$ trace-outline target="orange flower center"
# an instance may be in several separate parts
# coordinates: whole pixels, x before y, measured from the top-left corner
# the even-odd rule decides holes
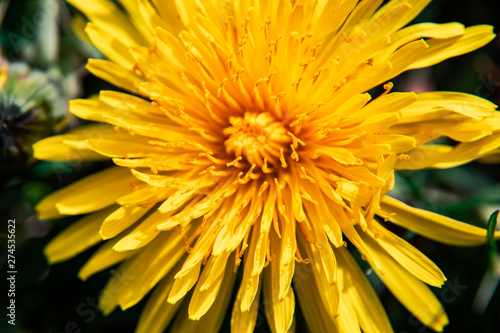
[[[282,158],[284,163],[284,155],[289,149],[292,138],[288,135],[288,131],[282,122],[278,121],[271,113],[267,112],[258,113],[256,112],[246,112],[243,117],[230,117],[231,126],[224,129],[223,132],[228,137],[225,142],[226,152],[234,154],[236,158],[241,157],[247,161],[250,165],[254,165],[261,167],[266,163],[273,165],[277,165]]]

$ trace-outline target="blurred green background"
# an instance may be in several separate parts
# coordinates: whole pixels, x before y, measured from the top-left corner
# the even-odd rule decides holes
[[[102,272],[84,283],[77,278],[77,272],[92,253],[92,249],[64,263],[48,266],[42,252],[46,243],[75,219],[71,218],[55,221],[40,221],[34,214],[33,207],[43,196],[105,166],[105,163],[60,163],[38,162],[30,157],[29,142],[43,136],[79,126],[80,120],[66,117],[67,101],[72,98],[89,96],[103,89],[115,89],[108,84],[88,74],[84,68],[86,58],[98,56],[97,51],[79,38],[72,30],[72,16],[76,13],[62,2],[26,0],[13,0],[6,10],[0,31],[1,50],[4,58],[11,62],[23,62],[33,70],[46,76],[61,102],[56,107],[44,100],[42,107],[45,116],[38,117],[48,131],[36,132],[39,137],[27,138],[23,150],[16,155],[2,150],[0,170],[0,238],[1,258],[0,265],[2,310],[0,325],[0,332],[132,332],[145,301],[125,312],[117,311],[105,318],[92,306],[110,275],[109,271]],[[431,170],[398,173],[393,194],[413,205],[484,227],[490,213],[500,207],[500,165],[475,163],[448,170]],[[450,317],[450,324],[444,332],[491,333],[500,332],[500,293],[491,287],[481,289],[482,299],[492,299],[486,308],[484,302],[474,302],[482,280],[488,269],[489,247],[463,248],[447,246],[393,228],[428,256],[440,267],[449,280],[442,289],[433,289]],[[449,60],[432,68],[409,72],[394,81],[394,91],[423,90],[441,90],[458,91],[475,94],[500,105],[500,37],[476,52]],[[441,23],[455,21],[467,25],[492,24],[498,34],[500,23],[497,0],[436,0],[415,20]],[[7,222],[10,218],[16,220],[16,327],[7,325],[6,308],[7,295],[6,266]],[[430,332],[407,312],[368,269],[368,275],[380,296],[397,333]],[[308,332],[305,325],[297,306],[297,332]],[[220,332],[230,332],[228,315]],[[255,331],[268,332],[267,324],[263,323]],[[4,11],[7,1],[1,0],[0,9]],[[58,12],[51,12],[53,3],[57,4]]]

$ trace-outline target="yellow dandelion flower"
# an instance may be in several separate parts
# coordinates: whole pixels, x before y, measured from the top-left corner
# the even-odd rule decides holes
[[[70,111],[79,117],[99,123],[35,144],[35,157],[46,160],[80,160],[111,159],[115,166],[85,178],[45,198],[37,207],[40,218],[50,219],[68,215],[87,214],[55,238],[45,250],[50,263],[60,262],[106,240],[78,274],[84,280],[97,272],[120,263],[99,301],[104,314],[133,306],[154,289],[140,319],[136,332],[160,332],[173,321],[172,332],[217,332],[229,307],[233,288],[238,288],[231,319],[231,332],[253,332],[260,304],[264,304],[266,317],[272,332],[293,331],[296,298],[312,332],[392,332],[391,326],[377,296],[345,246],[358,250],[398,300],[424,324],[439,332],[449,322],[441,305],[427,285],[440,287],[446,279],[438,267],[414,247],[385,228],[389,222],[444,243],[463,246],[485,244],[486,230],[409,206],[387,195],[394,184],[394,169],[451,168],[495,151],[500,145],[500,116],[494,104],[475,96],[455,92],[391,93],[391,79],[404,71],[425,67],[476,49],[493,39],[492,27],[423,23],[406,27],[431,0],[393,0],[382,6],[382,0],[238,0],[136,0],[69,0],[89,19],[86,34],[109,60],[89,60],[88,69],[97,76],[131,93],[102,91],[98,98],[72,101]],[[384,83],[385,92],[373,99],[366,91]],[[432,143],[442,136],[459,142],[453,146]]]

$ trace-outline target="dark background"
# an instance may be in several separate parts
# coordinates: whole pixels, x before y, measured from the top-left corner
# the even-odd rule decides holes
[[[77,272],[95,249],[90,250],[64,263],[48,266],[42,252],[45,244],[74,219],[69,218],[52,222],[40,221],[34,216],[33,207],[45,195],[103,167],[101,163],[66,164],[29,161],[24,165],[2,165],[0,171],[0,212],[1,220],[0,237],[2,253],[0,264],[2,312],[0,323],[0,332],[79,332],[133,332],[144,302],[124,312],[118,310],[106,318],[87,303],[97,298],[110,275],[109,271],[102,272],[84,283],[77,278]],[[409,173],[405,172],[398,173],[396,195],[414,205],[474,224],[484,226],[489,214],[496,208],[500,208],[500,170],[498,165],[472,163],[466,166],[447,170],[427,170]],[[491,333],[500,332],[500,293],[496,291],[484,313],[473,312],[472,305],[482,279],[488,268],[489,247],[461,248],[443,245],[396,229],[434,261],[442,270],[449,280],[442,289],[433,289],[449,315],[450,323],[444,332]],[[500,104],[500,38],[475,52],[452,59],[428,69],[410,72],[394,81],[394,91],[411,90],[426,86],[436,90],[458,91],[475,94]],[[500,17],[494,0],[435,0],[416,20],[442,23],[455,21],[466,25],[485,24],[493,25],[497,34],[500,26]],[[14,329],[6,323],[5,306],[7,286],[5,282],[6,268],[6,237],[8,219],[16,219],[16,263],[18,273],[16,283],[16,325]],[[36,0],[13,0],[0,31],[2,50],[9,60],[22,60],[22,54],[13,50],[6,37],[9,32],[21,33],[23,18],[31,19],[36,11]],[[367,271],[380,296],[396,333],[430,332],[407,312],[374,275]],[[73,43],[67,32],[61,29],[61,47],[59,65],[63,70],[80,66],[87,55]],[[88,96],[102,89],[110,89],[109,85],[87,74],[83,77],[82,96]],[[297,332],[308,332],[297,305]],[[221,331],[229,333],[229,314]],[[264,323],[255,331],[269,332]]]

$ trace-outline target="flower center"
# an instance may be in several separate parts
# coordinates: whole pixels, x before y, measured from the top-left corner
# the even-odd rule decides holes
[[[228,138],[225,142],[226,152],[234,154],[236,158],[241,157],[247,161],[250,165],[254,165],[261,167],[267,163],[276,165],[281,161],[282,166],[284,163],[284,155],[289,149],[292,138],[288,135],[288,131],[283,124],[275,119],[273,115],[267,112],[260,113],[254,112],[246,112],[243,117],[230,117],[231,126],[224,129],[223,132]]]

